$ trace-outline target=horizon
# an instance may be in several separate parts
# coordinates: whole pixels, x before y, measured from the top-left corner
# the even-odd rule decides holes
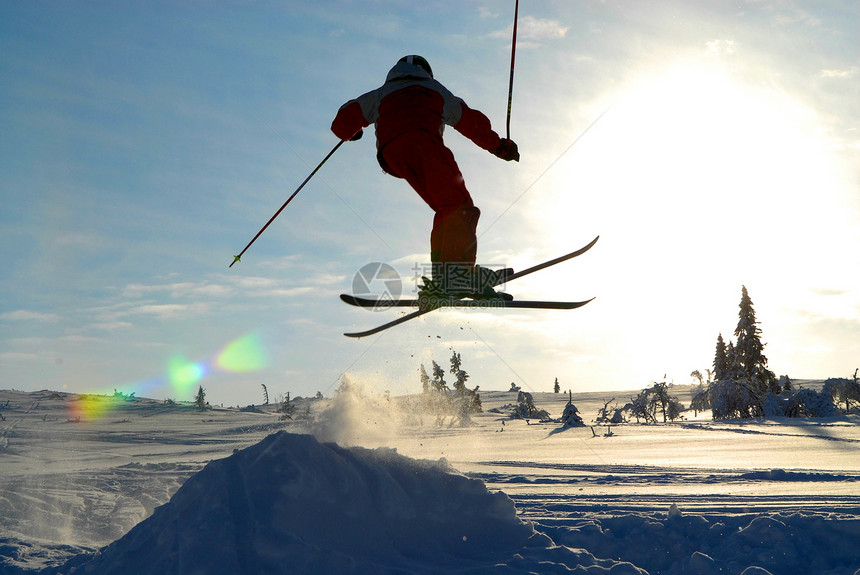
[[[507,286],[517,299],[595,300],[577,311],[438,311],[373,337],[351,342],[341,334],[393,320],[394,314],[347,308],[336,296],[351,291],[357,272],[374,261],[392,265],[408,294],[415,268],[426,264],[432,213],[406,183],[379,172],[372,135],[342,146],[234,267],[232,259],[338,141],[328,129],[340,104],[382,84],[387,70],[405,53],[426,56],[440,81],[504,132],[514,4],[478,0],[455,8],[446,3],[369,5],[338,2],[203,7],[134,3],[6,3],[0,6],[0,65],[5,81],[0,97],[0,191],[5,206],[0,218],[6,272],[0,280],[0,387],[98,393],[120,390],[175,395],[200,382],[217,403],[239,404],[265,383],[272,393],[330,394],[343,374],[393,393],[418,385],[418,365],[459,352],[474,385],[550,389],[556,377],[563,388],[624,391],[664,379],[685,385],[692,371],[711,369],[717,337],[733,338],[742,284],[750,291],[771,371],[797,379],[850,377],[860,358],[860,249],[860,198],[859,7],[826,1],[811,7],[754,2],[732,5],[673,1],[656,8],[632,4],[554,3],[520,7],[510,129],[523,157],[519,163],[499,161],[450,129],[444,134],[481,214],[477,262],[523,268],[576,249],[598,234],[601,240],[585,255]]]

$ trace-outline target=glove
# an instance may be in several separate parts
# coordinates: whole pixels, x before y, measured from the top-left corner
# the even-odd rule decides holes
[[[356,141],[361,139],[363,135],[363,129],[361,129],[353,136],[351,137],[349,141]]]
[[[500,144],[497,149],[491,152],[496,156],[506,161],[519,161],[520,157],[517,144],[510,139],[502,138]]]

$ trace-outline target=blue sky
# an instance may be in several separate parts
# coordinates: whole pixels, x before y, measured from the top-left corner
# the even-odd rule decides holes
[[[797,378],[848,377],[860,363],[860,81],[860,9],[852,2],[610,2],[523,2],[521,6],[511,131],[523,154],[521,163],[503,163],[450,130],[445,137],[481,210],[479,261],[521,267],[573,250],[600,233],[600,243],[584,257],[508,286],[516,298],[598,299],[572,312],[437,312],[376,337],[353,341],[340,334],[390,320],[395,313],[349,309],[337,299],[365,263],[386,261],[401,274],[408,295],[415,265],[426,261],[432,214],[405,183],[384,175],[375,164],[372,137],[342,146],[235,267],[230,261],[336,143],[328,125],[341,103],[379,85],[398,57],[415,52],[430,60],[437,78],[504,131],[514,2],[5,2],[0,5],[0,193],[4,272],[0,278],[0,387],[90,392],[135,391],[138,395],[190,399],[199,382],[213,402],[235,405],[261,401],[260,383],[272,394],[331,394],[343,372],[395,393],[417,390],[419,364],[447,363],[451,347],[460,353],[473,385],[504,390],[513,381],[530,390],[550,390],[555,377],[574,391],[632,389],[663,379],[688,384],[690,371],[709,369],[718,333],[728,338],[735,328],[742,284],[755,304],[772,370]]]

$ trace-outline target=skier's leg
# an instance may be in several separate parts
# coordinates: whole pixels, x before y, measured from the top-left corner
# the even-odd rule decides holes
[[[480,212],[474,205],[453,154],[443,143],[440,137],[424,132],[409,132],[390,142],[383,150],[384,162],[393,175],[404,178],[431,208],[435,213],[433,229],[431,233],[431,262],[463,262],[474,265],[477,248],[476,226]]]
[[[433,229],[431,233],[431,261],[438,262],[455,262],[471,266],[475,264],[477,248],[477,238],[476,233],[477,225],[480,215],[480,209],[471,205],[467,204],[442,212],[437,212],[434,218]]]

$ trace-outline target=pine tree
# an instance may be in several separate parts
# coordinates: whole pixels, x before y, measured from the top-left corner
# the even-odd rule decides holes
[[[465,383],[469,376],[465,371],[461,369],[462,362],[460,354],[454,351],[450,360],[451,365],[450,372],[456,379],[453,385],[455,391],[461,396],[466,392],[466,388]]]
[[[768,390],[779,394],[779,387],[774,374],[767,369],[767,359],[763,353],[764,346],[760,338],[761,331],[758,327],[752,302],[745,286],[742,286],[742,296],[740,304],[739,321],[735,331],[737,342],[734,348],[734,355],[733,359],[742,377],[751,384],[758,395],[763,396]]]
[[[729,341],[726,347],[726,352],[725,371],[722,378],[717,378],[717,380],[731,380],[738,376],[739,370],[734,344],[733,342]]]
[[[420,364],[420,379],[422,386],[422,391],[425,393],[429,392],[430,388],[430,379],[423,364]]]
[[[560,394],[560,384],[557,377],[556,376],[554,383],[554,393],[558,394],[559,392]]]
[[[433,376],[432,383],[433,388],[437,391],[448,391],[447,384],[444,379],[445,372],[435,361],[431,361],[432,365]]]
[[[483,412],[481,399],[479,393],[479,386],[476,386],[470,393],[471,397],[470,408],[470,413],[481,413]]]
[[[287,392],[286,396],[281,403],[278,410],[282,415],[279,419],[282,421],[288,420],[292,420],[294,414],[296,409],[296,405],[292,403],[290,396],[290,392]]]
[[[671,402],[667,384],[664,382],[655,382],[651,389],[653,392],[651,397],[652,407],[652,413],[656,421],[656,416],[658,406],[662,412],[662,419],[665,424],[667,417],[667,409]]]
[[[202,410],[206,409],[205,391],[201,384],[196,395],[195,402],[198,408]]]
[[[721,333],[718,336],[714,361],[714,378],[717,380],[721,380],[726,378],[728,370],[728,360],[726,346]]]

